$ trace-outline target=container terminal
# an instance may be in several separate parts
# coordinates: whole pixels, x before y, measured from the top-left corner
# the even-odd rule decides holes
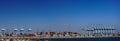
[[[52,32],[48,31],[50,32],[38,32],[40,31],[36,32],[33,32],[31,28],[27,29],[21,28],[23,29],[15,29],[17,28],[13,29],[13,32],[7,32],[7,29],[3,28],[1,28],[0,33],[0,41],[109,41],[107,40],[112,41],[120,41],[120,33],[118,32],[116,33],[117,28],[116,30],[113,26],[113,28],[109,26],[108,27],[104,26],[100,26],[96,27],[96,26],[92,28],[94,29],[84,29],[84,31],[88,33],[84,34],[76,32],[54,32],[56,31]],[[25,32],[26,31],[28,32]]]

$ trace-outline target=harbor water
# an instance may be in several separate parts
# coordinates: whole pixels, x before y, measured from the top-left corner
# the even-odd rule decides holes
[[[40,41],[120,41],[120,37],[113,37],[115,38],[111,37],[113,38],[52,38],[44,39],[40,39]]]

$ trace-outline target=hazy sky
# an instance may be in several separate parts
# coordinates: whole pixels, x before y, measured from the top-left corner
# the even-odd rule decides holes
[[[68,30],[67,26],[68,27],[70,23],[71,25],[69,29],[69,30],[74,31],[79,31],[80,27],[78,26],[81,24],[96,24],[100,23],[105,24],[114,24],[119,22],[120,20],[119,21],[120,9],[120,1],[116,0],[83,0],[85,1],[81,0],[7,0],[9,1],[5,0],[0,0],[0,28],[23,28],[21,27],[28,28],[32,28],[36,30],[43,30],[48,29],[46,30],[50,29],[59,30],[61,29]]]

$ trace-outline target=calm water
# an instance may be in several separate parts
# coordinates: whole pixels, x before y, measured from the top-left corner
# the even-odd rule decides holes
[[[57,39],[42,39],[39,41],[120,41],[120,38],[64,38],[60,39],[56,38]]]

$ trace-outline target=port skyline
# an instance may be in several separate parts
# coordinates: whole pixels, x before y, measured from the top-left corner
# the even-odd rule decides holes
[[[41,30],[45,30],[43,31],[47,30],[48,31],[50,29],[59,30],[63,31],[64,29],[64,31],[68,30],[68,26],[70,28],[69,31],[79,31],[80,27],[80,24],[119,24],[119,19],[120,21],[119,16],[120,15],[119,8],[120,8],[119,3],[120,5],[119,1],[114,1],[112,0],[108,1],[104,0],[100,1],[100,0],[95,1],[91,0],[93,1],[77,0],[75,1],[71,0],[67,1],[69,0],[66,0],[62,1],[64,0],[58,1],[53,0],[51,1],[47,0],[41,1],[43,0],[31,0],[27,1],[29,0],[23,0],[25,1],[21,0],[7,1],[3,0],[5,1],[0,0],[0,28],[5,28],[7,29],[12,28],[10,29],[15,28],[19,28],[17,29],[24,28],[31,28],[38,31]],[[118,29],[119,29],[119,27],[115,27]],[[68,25],[71,24],[71,26]],[[38,28],[40,29],[37,29]]]

